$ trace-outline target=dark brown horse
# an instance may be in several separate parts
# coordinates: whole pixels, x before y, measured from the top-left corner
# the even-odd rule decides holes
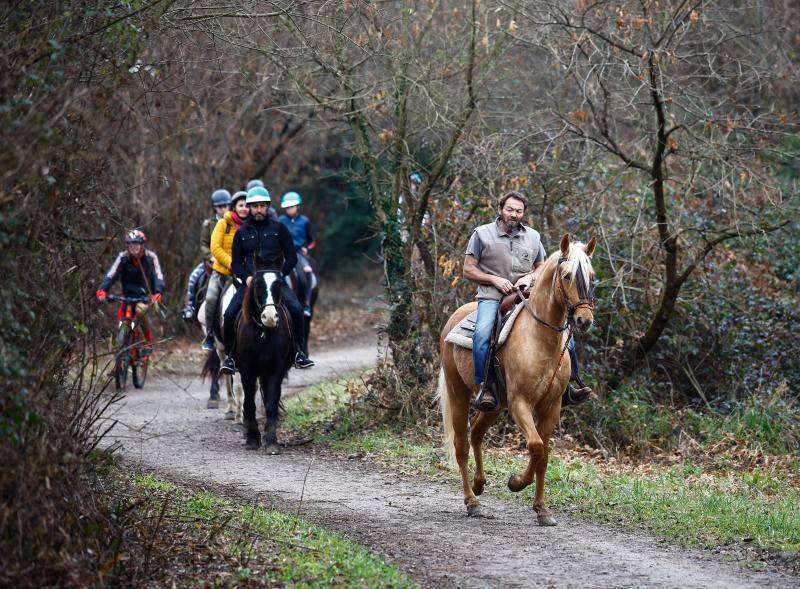
[[[555,525],[555,521],[549,513],[544,503],[544,483],[548,460],[549,441],[560,414],[562,395],[570,378],[570,361],[566,348],[570,323],[582,330],[588,329],[593,321],[593,271],[590,259],[596,244],[594,237],[586,245],[571,242],[566,234],[561,240],[560,249],[548,258],[542,267],[529,298],[529,310],[520,313],[498,355],[506,377],[506,406],[526,439],[529,456],[528,468],[522,473],[512,475],[507,483],[510,491],[519,492],[536,480],[534,507],[540,525]],[[472,423],[468,423],[469,407],[477,388],[473,383],[472,351],[445,341],[445,337],[462,319],[477,308],[474,302],[460,307],[448,321],[441,335],[441,369],[439,379],[439,397],[443,415],[445,444],[452,463],[454,457],[461,474],[465,502],[469,515],[484,515],[476,495],[482,494],[486,482],[482,456],[482,441],[487,430],[497,419],[502,409],[478,413]],[[468,463],[470,443],[475,457],[475,476],[471,485],[469,480]]]
[[[281,281],[280,272],[273,269],[257,269],[245,293],[242,309],[237,319],[235,353],[244,392],[243,419],[246,430],[246,448],[258,449],[262,442],[256,419],[255,394],[257,381],[260,386],[266,417],[263,440],[269,454],[280,454],[277,435],[282,382],[292,364],[295,355],[289,313],[282,303]]]

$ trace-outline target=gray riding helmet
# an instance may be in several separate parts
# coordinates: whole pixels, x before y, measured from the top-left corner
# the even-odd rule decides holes
[[[253,179],[248,182],[246,186],[246,191],[249,191],[251,188],[256,187],[264,187],[264,182],[259,179]]]
[[[225,189],[217,189],[212,193],[211,202],[213,207],[222,206],[226,206],[231,204],[231,195],[229,191]]]

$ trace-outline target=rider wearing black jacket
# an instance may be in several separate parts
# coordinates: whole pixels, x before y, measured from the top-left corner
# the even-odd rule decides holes
[[[284,276],[292,271],[297,262],[297,256],[291,235],[285,226],[268,216],[270,197],[265,188],[253,188],[248,193],[246,203],[251,206],[250,214],[234,236],[232,247],[232,260],[231,269],[239,281],[236,292],[225,312],[223,325],[225,350],[227,358],[222,368],[223,372],[233,374],[236,369],[232,355],[235,336],[235,322],[242,305],[247,280],[254,274],[254,258],[256,254],[261,260],[278,262],[282,259],[281,271]],[[289,311],[292,319],[292,329],[298,351],[295,360],[295,366],[299,368],[307,368],[315,364],[303,354],[304,319],[303,309],[291,288],[283,281],[281,281],[283,303]]]

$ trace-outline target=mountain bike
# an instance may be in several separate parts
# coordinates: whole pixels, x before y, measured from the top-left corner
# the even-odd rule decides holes
[[[141,326],[141,315],[137,310],[137,304],[142,303],[150,303],[149,297],[125,297],[109,294],[105,300],[121,303],[120,319],[117,330],[116,339],[117,349],[113,372],[116,388],[123,389],[127,385],[128,369],[130,368],[134,388],[140,389],[144,386],[147,375],[149,360],[149,354],[142,354],[142,350],[147,346]]]

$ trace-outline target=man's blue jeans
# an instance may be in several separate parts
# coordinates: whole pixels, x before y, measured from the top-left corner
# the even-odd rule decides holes
[[[489,351],[492,332],[500,301],[485,299],[478,300],[478,310],[473,338],[473,350],[474,380],[475,384],[480,384],[484,382],[486,362]]]
[[[475,385],[484,383],[486,362],[489,351],[492,332],[500,301],[481,299],[478,303],[478,311],[473,339],[473,350],[474,378]],[[570,338],[568,347],[571,363],[571,379],[575,379],[578,375],[578,360],[575,347],[574,339]]]

